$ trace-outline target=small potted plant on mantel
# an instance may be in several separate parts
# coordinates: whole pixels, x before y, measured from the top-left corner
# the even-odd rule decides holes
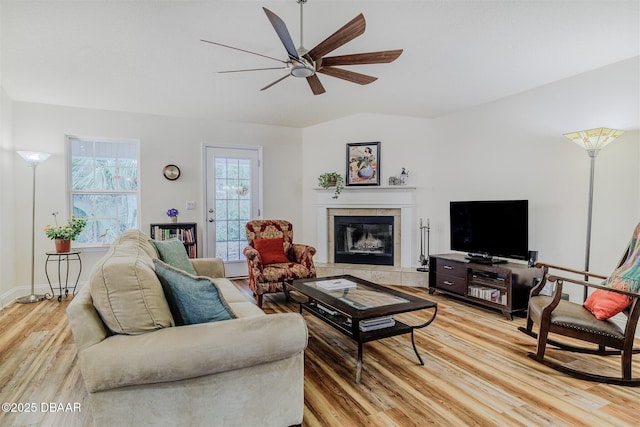
[[[318,185],[324,189],[335,188],[334,195],[331,197],[336,200],[344,187],[344,180],[342,176],[336,172],[330,172],[321,174],[318,178]]]

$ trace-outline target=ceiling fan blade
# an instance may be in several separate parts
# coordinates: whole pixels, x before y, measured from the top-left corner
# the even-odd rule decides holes
[[[306,78],[307,81],[314,95],[319,95],[326,92],[325,91],[325,90],[317,75],[315,74],[311,76]]]
[[[278,61],[286,64],[288,62],[277,58],[272,57],[258,53],[243,49],[227,45],[220,43],[202,39],[200,41],[232,49],[259,56]]]
[[[249,69],[229,70],[219,71],[216,73],[235,73],[239,72],[258,71],[268,70],[285,69],[289,67],[269,67],[267,68],[259,68]]]
[[[289,32],[284,21],[275,14],[268,9],[263,7],[264,11],[288,53],[289,57],[293,59],[301,59],[292,40]]]
[[[286,78],[290,76],[290,74],[288,74],[284,76],[266,86],[261,89],[260,90],[260,91],[264,91],[264,90],[268,89]]]
[[[364,15],[361,13],[330,36],[308,52],[308,54],[314,61],[320,58],[364,33],[366,25]]]
[[[346,70],[340,68],[330,67],[323,67],[316,71],[328,75],[362,85],[370,84],[378,78]]]
[[[354,65],[388,63],[393,61],[398,58],[403,51],[401,48],[396,50],[392,50],[366,53],[353,54],[329,57],[322,58],[322,66]]]

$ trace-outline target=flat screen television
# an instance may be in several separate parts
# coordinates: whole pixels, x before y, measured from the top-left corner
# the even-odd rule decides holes
[[[473,261],[492,263],[501,262],[491,257],[500,257],[521,260],[528,260],[528,200],[499,200],[495,201],[450,201],[450,224],[451,250],[466,252]]]

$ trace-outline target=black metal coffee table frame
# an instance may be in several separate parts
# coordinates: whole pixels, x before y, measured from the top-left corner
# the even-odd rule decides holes
[[[363,360],[363,343],[410,333],[412,345],[420,365],[425,365],[415,345],[414,330],[423,328],[434,322],[437,312],[437,303],[417,297],[349,275],[341,275],[311,279],[288,280],[284,283],[283,289],[287,298],[299,304],[300,314],[304,309],[358,343],[358,350],[356,370],[356,383],[360,383]],[[363,289],[380,292],[404,299],[407,302],[359,309],[313,286],[306,284],[310,282],[344,279],[354,282]],[[421,325],[409,325],[396,319],[393,326],[367,331],[361,331],[359,327],[360,321],[384,316],[417,311],[427,309],[433,309],[431,317]],[[307,297],[307,301],[298,299],[291,294],[291,289]],[[318,306],[322,306],[336,312],[334,315]]]

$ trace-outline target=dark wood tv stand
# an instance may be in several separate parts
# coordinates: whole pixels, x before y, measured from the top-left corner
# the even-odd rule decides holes
[[[512,263],[510,262],[490,265],[471,262],[463,254],[447,254],[433,255],[429,256],[429,293],[432,294],[437,290],[446,294],[487,307],[499,310],[504,314],[507,319],[512,320],[512,314],[518,311],[527,310],[529,294],[535,279],[541,277],[541,270],[536,268],[530,268],[525,264]]]

